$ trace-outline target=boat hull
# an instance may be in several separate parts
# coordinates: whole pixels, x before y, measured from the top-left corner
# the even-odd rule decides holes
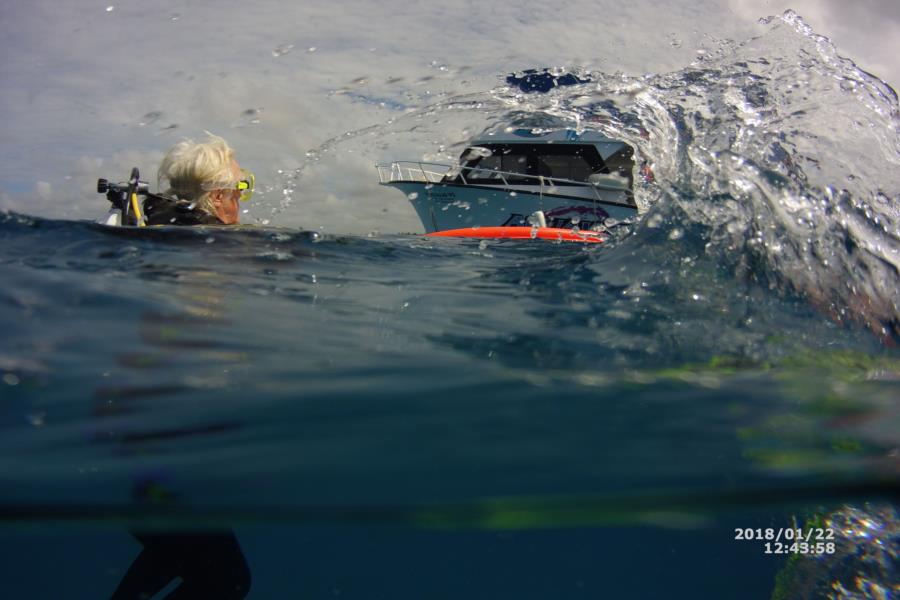
[[[619,204],[624,198],[623,192],[601,190],[599,194],[601,199],[570,196],[562,194],[544,194],[528,190],[526,186],[514,186],[510,187],[445,184],[428,184],[421,182],[400,182],[384,183],[403,191],[416,211],[427,233],[446,230],[478,226],[526,226],[528,217],[537,211],[544,211],[548,227],[569,228],[575,225],[584,230],[597,226],[607,226],[634,216],[638,213],[635,207]]]

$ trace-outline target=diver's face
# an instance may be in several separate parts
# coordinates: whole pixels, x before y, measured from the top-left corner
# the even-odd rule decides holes
[[[213,191],[210,195],[211,201],[216,211],[216,215],[225,225],[237,224],[239,221],[239,201],[241,192],[237,189],[223,189]],[[241,170],[236,160],[232,159],[231,170],[235,181],[241,180]]]

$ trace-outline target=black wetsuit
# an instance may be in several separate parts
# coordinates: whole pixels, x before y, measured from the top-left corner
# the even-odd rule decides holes
[[[144,211],[147,225],[224,225],[221,220],[197,207],[195,203],[185,200],[180,200],[155,194],[148,194],[144,202]]]
[[[145,600],[151,598],[178,577],[183,581],[166,596],[165,600],[217,599],[226,600],[243,600],[248,593],[251,581],[250,571],[237,539],[231,530],[205,532],[131,532],[143,546],[143,550],[134,561],[113,594],[110,600]],[[220,219],[197,208],[193,203],[149,193],[143,205],[148,225],[224,225]],[[143,495],[140,487],[135,491],[139,497]]]
[[[231,531],[217,532],[133,532],[132,535],[145,547],[134,561],[112,596],[110,600],[145,600],[151,598],[179,576],[182,580],[179,586],[166,596],[165,600],[219,599],[224,600],[243,600],[249,592],[251,577],[249,568],[236,538]]]

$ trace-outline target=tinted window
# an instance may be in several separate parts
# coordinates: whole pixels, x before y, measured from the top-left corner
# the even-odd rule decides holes
[[[463,163],[462,174],[469,183],[502,184],[504,177],[508,183],[538,183],[535,179],[516,177],[515,174],[581,181],[586,181],[589,174],[609,172],[595,147],[591,145],[561,144],[489,144],[481,146],[493,153],[489,156],[478,156],[471,158],[467,151],[461,159]],[[501,177],[499,170],[508,173]],[[458,176],[453,181],[462,181]]]
[[[497,179],[499,182],[500,178],[498,171],[503,171],[502,164],[502,157],[499,155],[493,155],[488,157],[478,158],[468,161],[465,165],[467,168],[462,171],[467,181]]]
[[[582,154],[548,154],[538,155],[538,173],[546,177],[557,178],[579,181],[586,181],[587,177],[595,171],[595,166],[590,163]]]
[[[507,172],[530,175],[535,175],[534,170],[530,164],[529,155],[526,148],[519,148],[515,147],[508,150],[504,149],[502,155],[502,170]]]
[[[463,166],[461,175],[470,183],[474,183],[502,185],[505,177],[506,183],[530,183],[529,179],[515,176],[515,174],[536,175],[535,169],[529,148],[523,145],[505,144],[489,144],[480,146],[491,151],[492,155],[470,157],[471,153],[467,150],[462,154],[461,161]],[[461,177],[457,176],[452,181],[461,182]]]
[[[634,162],[633,157],[634,149],[626,144],[623,148],[608,157],[605,161],[610,173],[614,174],[618,174],[628,179],[628,186],[630,189],[633,185],[633,176]]]

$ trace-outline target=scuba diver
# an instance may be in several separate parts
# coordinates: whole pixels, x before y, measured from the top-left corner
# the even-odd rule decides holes
[[[112,206],[107,216],[97,222],[108,225],[127,225],[143,227],[149,225],[231,225],[239,223],[239,201],[248,201],[254,192],[255,178],[251,172],[241,169],[234,157],[234,151],[223,138],[208,133],[208,141],[199,143],[189,140],[179,142],[168,151],[161,164],[158,173],[158,183],[165,180],[169,187],[163,194],[149,193],[149,183],[140,180],[139,170],[135,167],[128,182],[114,184],[99,178],[97,188],[98,192],[107,194]],[[143,202],[139,202],[138,196],[144,196]]]
[[[100,222],[109,225],[147,226],[152,225],[231,225],[239,223],[239,200],[248,200],[253,191],[254,175],[240,168],[234,157],[234,150],[220,137],[209,134],[209,141],[197,143],[187,139],[173,146],[163,158],[157,178],[169,182],[165,194],[150,194],[147,182],[140,181],[138,170],[133,169],[129,182],[114,185],[102,179],[98,181],[98,191],[107,195],[113,206],[106,218]],[[226,529],[213,531],[177,531],[151,530],[131,531],[132,535],[143,547],[111,596],[111,600],[136,600],[154,597],[180,577],[181,583],[165,596],[166,600],[205,598],[243,600],[249,592],[251,580],[249,567],[234,532]],[[134,487],[135,501],[143,503],[171,501],[175,497],[154,480],[137,482]]]

